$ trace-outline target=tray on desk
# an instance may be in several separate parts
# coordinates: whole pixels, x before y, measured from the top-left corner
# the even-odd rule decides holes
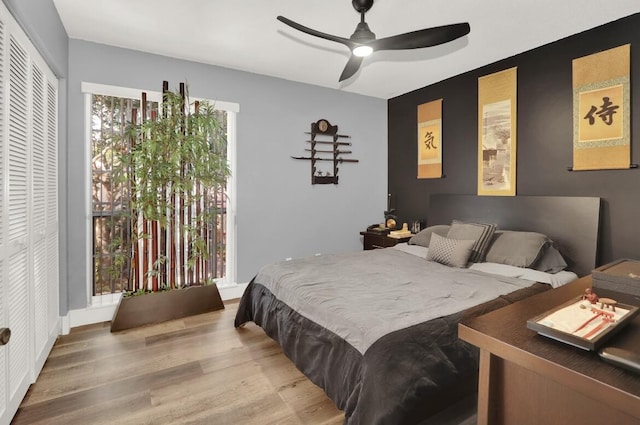
[[[573,299],[527,321],[527,327],[544,336],[587,350],[596,351],[609,339],[619,331],[637,315],[640,309],[632,305],[617,303],[614,310],[610,307],[605,306],[600,303],[590,304],[580,297]],[[614,322],[607,322],[603,320],[604,316],[613,318]],[[583,309],[581,305],[588,305]]]

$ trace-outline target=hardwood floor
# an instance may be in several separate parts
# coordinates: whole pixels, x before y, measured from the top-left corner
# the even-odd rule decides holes
[[[151,424],[282,425],[309,424],[338,425],[343,423],[344,416],[318,387],[305,378],[284,355],[279,346],[252,323],[237,331],[232,325],[238,303],[226,301],[224,310],[160,324],[116,333],[110,333],[109,323],[74,328],[69,335],[59,337],[37,381],[30,389],[13,421],[12,425],[33,424]]]

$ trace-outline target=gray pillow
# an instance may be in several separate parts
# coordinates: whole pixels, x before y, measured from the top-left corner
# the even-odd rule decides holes
[[[432,233],[430,244],[426,259],[429,261],[434,261],[445,265],[457,267],[466,267],[474,245],[476,241],[474,240],[464,240],[452,239],[440,236],[436,233]]]
[[[551,243],[550,239],[546,235],[536,232],[514,231],[496,231],[493,241],[486,254],[486,261],[520,267],[530,268],[540,257],[545,247]]]
[[[435,233],[441,236],[446,236],[449,230],[450,226],[448,225],[434,225],[426,228],[421,231],[413,236],[408,242],[408,244],[413,245],[419,245],[425,247],[429,247],[429,241],[430,243],[432,233]]]
[[[549,273],[557,273],[563,270],[567,267],[567,263],[557,248],[550,243],[543,249],[543,253],[540,255],[538,260],[531,267],[533,269]]]
[[[453,220],[448,233],[447,234],[446,238],[465,240],[473,240],[475,241],[469,261],[474,262],[480,262],[484,261],[486,251],[491,241],[496,228],[496,224],[491,224],[464,222],[457,220]]]

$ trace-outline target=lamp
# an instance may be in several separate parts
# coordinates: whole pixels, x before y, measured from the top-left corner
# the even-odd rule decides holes
[[[367,45],[359,45],[352,50],[352,53],[356,56],[360,57],[364,57],[368,56],[373,52],[373,48]]]

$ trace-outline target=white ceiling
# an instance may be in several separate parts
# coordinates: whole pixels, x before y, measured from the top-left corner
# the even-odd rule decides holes
[[[533,48],[640,11],[640,1],[636,0],[483,0],[377,0],[366,16],[366,21],[378,38],[440,25],[469,21],[472,30],[468,36],[443,45],[425,49],[398,51],[380,51],[365,59],[359,73],[340,84],[338,78],[350,55],[346,46],[298,32],[275,19],[279,14],[319,31],[348,38],[353,32],[360,18],[348,0],[53,0],[69,37],[227,67],[386,99],[391,98]]]

